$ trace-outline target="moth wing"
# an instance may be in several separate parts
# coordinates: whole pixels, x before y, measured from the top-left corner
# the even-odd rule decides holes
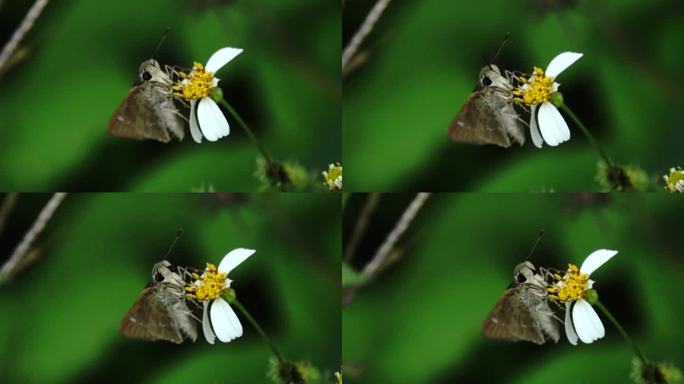
[[[494,144],[506,148],[510,146],[511,142],[507,133],[499,120],[496,113],[485,99],[487,89],[483,88],[474,91],[459,111],[449,127],[448,136],[455,142],[480,145],[485,144]]]
[[[560,319],[557,318],[549,306],[546,300],[538,299],[536,306],[535,314],[542,330],[543,334],[545,334],[547,340],[550,339],[557,343],[560,338],[560,334],[559,323],[561,323]]]
[[[136,86],[131,89],[109,121],[108,132],[114,136],[123,138],[139,140],[148,139],[154,139],[165,143],[169,142],[171,138],[168,131],[164,126],[153,103],[145,97],[145,92],[155,91],[149,87],[155,87],[151,82],[145,82]]]
[[[540,324],[533,309],[526,300],[526,291],[528,288],[523,285],[519,285],[506,290],[485,320],[482,325],[482,333],[486,336],[493,339],[508,341],[527,341],[542,345],[546,340]]]
[[[162,302],[159,297],[158,289],[163,289],[161,285],[156,285],[145,288],[138,299],[129,310],[120,324],[119,331],[125,336],[131,338],[149,341],[166,340],[178,344],[182,343],[183,337],[172,314]]]

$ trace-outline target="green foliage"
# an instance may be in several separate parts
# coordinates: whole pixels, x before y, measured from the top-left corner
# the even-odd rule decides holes
[[[565,270],[568,263],[580,264],[589,253],[600,248],[617,249],[619,253],[591,276],[602,303],[610,310],[650,359],[671,362],[678,367],[684,366],[684,356],[680,350],[684,340],[681,325],[684,309],[680,304],[684,283],[680,272],[682,267],[680,201],[667,194],[633,195],[578,194],[434,194],[398,245],[403,255],[401,259],[355,292],[354,298],[343,310],[343,370],[347,383],[558,383],[628,383],[633,353],[618,332],[601,313],[607,336],[590,345],[571,346],[563,336],[558,343],[539,346],[524,342],[512,343],[489,340],[480,334],[481,324],[512,280],[514,266],[526,258],[540,229],[546,230],[530,261],[537,265]],[[403,209],[414,195],[383,195],[351,265],[359,271],[383,240]],[[352,195],[345,212],[344,233],[350,233],[366,196]]]
[[[185,229],[167,258],[171,263],[202,268],[206,262],[218,263],[227,252],[238,247],[254,248],[257,253],[231,272],[232,286],[241,301],[288,358],[307,360],[323,370],[334,370],[340,367],[340,311],[339,307],[340,213],[339,196],[327,194],[200,195],[187,193],[171,195],[149,194],[125,194],[69,195],[36,243],[40,248],[39,259],[0,288],[0,374],[5,382],[140,382],[185,383],[198,379],[209,382],[266,382],[270,350],[250,323],[238,313],[244,328],[243,336],[227,344],[208,345],[201,334],[196,343],[144,342],[125,338],[117,332],[120,321],[148,282],[152,265],[164,258],[178,227]],[[9,225],[0,235],[3,255],[9,253],[48,196],[21,195]]]
[[[446,134],[450,123],[475,87],[483,56],[492,58],[507,31],[511,37],[495,62],[500,68],[530,72],[533,66],[545,67],[554,56],[563,51],[583,52],[584,56],[558,78],[566,103],[586,125],[615,161],[639,166],[650,174],[663,174],[681,161],[681,143],[684,139],[680,115],[684,102],[678,63],[684,62],[684,51],[675,48],[683,35],[681,2],[677,0],[643,1],[551,1],[529,0],[457,1],[425,0],[417,2],[392,2],[361,50],[368,56],[362,66],[344,78],[343,143],[348,190],[366,191],[541,191],[598,191],[602,188],[593,180],[597,153],[582,132],[566,116],[572,135],[570,141],[557,147],[534,148],[527,132],[527,143],[522,147],[472,146],[450,142]],[[345,40],[358,27],[368,9],[367,2],[349,1],[344,14]]]
[[[30,50],[24,61],[0,78],[4,90],[0,94],[0,191],[102,190],[107,191],[189,191],[207,183],[222,191],[258,191],[261,185],[253,176],[257,150],[234,119],[225,112],[231,127],[230,136],[217,142],[194,144],[187,129],[185,141],[165,144],[147,141],[139,142],[111,137],[107,132],[108,121],[136,79],[139,63],[149,58],[167,26],[172,30],[156,58],[162,63],[189,68],[194,61],[204,63],[214,51],[225,46],[244,47],[244,52],[217,73],[225,99],[233,105],[274,157],[296,160],[307,169],[318,170],[340,158],[339,131],[339,60],[339,46],[340,36],[338,3],[309,0],[275,4],[271,1],[178,1],[170,3],[162,0],[104,2],[78,0],[65,3],[51,2],[24,42]],[[18,24],[29,6],[27,2],[4,2],[0,18],[4,31]]]

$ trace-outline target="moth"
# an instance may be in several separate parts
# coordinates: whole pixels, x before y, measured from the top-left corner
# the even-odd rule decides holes
[[[514,280],[503,294],[487,317],[482,325],[482,333],[489,338],[508,341],[527,341],[542,345],[549,340],[558,341],[560,336],[558,321],[548,304],[545,278],[543,274],[536,271],[534,266],[529,260],[517,265],[514,271]]]
[[[173,70],[169,67],[162,69],[159,63],[154,59],[150,59],[143,62],[139,67],[138,80],[131,89],[109,121],[108,132],[114,136],[137,140],[152,139],[167,143],[174,137],[181,141],[184,137],[184,121],[173,100],[172,79]]]
[[[493,144],[507,148],[515,141],[522,146],[525,141],[524,129],[513,105],[513,92],[514,87],[507,71],[505,76],[496,65],[490,64],[483,67],[480,72],[478,84],[449,126],[448,135],[454,142],[480,145],[485,144]]]
[[[173,266],[166,259],[154,265],[152,271],[152,280],[142,292],[139,297],[124,317],[119,328],[120,332],[126,337],[150,341],[164,340],[179,344],[188,339],[195,341],[197,337],[197,326],[195,322],[195,318],[185,302],[185,283],[183,277],[184,272],[181,267]]]

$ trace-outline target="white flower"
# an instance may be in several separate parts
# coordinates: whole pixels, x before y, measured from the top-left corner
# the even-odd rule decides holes
[[[599,317],[591,305],[585,298],[586,293],[592,289],[594,281],[589,278],[592,273],[619,252],[618,251],[601,249],[593,252],[586,258],[579,269],[571,264],[565,275],[553,286],[549,290],[549,298],[556,301],[565,302],[565,331],[569,342],[573,345],[577,345],[578,338],[584,343],[591,343],[605,336],[605,329]]]
[[[342,171],[343,169],[340,163],[332,163],[328,165],[328,169],[322,172],[324,179],[324,184],[328,187],[330,191],[338,191],[342,190]]]
[[[208,343],[213,344],[216,338],[223,342],[229,342],[243,334],[242,326],[236,314],[228,303],[221,295],[229,288],[232,281],[226,277],[232,270],[253,254],[255,250],[239,248],[229,252],[222,260],[217,268],[209,262],[202,276],[196,276],[198,280],[187,288],[189,297],[203,302],[203,316],[202,323],[204,335]]]
[[[665,187],[668,191],[673,193],[676,192],[684,193],[684,171],[679,167],[675,168],[671,167],[668,175],[664,175],[663,178],[665,182]]]
[[[545,72],[535,66],[534,72],[529,79],[521,78],[522,85],[514,91],[515,101],[521,104],[530,106],[531,115],[530,124],[530,132],[533,143],[536,147],[541,148],[544,141],[551,146],[556,146],[570,139],[570,131],[567,124],[558,110],[550,101],[553,94],[557,92],[559,85],[554,79],[576,61],[584,55],[582,53],[564,52],[552,59]]]
[[[213,76],[217,71],[240,54],[244,49],[225,47],[215,52],[209,59],[205,65],[195,62],[191,71],[187,74],[179,72],[181,78],[174,86],[175,96],[190,101],[190,132],[194,141],[201,143],[203,136],[209,141],[214,141],[229,135],[230,131],[228,122],[216,103],[211,97],[212,90],[218,85],[219,79]]]

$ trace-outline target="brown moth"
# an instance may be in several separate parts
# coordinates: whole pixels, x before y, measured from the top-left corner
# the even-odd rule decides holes
[[[514,280],[495,305],[482,325],[482,333],[489,338],[508,341],[527,341],[539,344],[543,344],[550,339],[557,343],[560,336],[557,320],[549,306],[547,300],[546,282],[542,274],[536,272],[534,265],[529,260],[517,265],[514,271]]]
[[[508,148],[514,141],[523,146],[525,139],[524,130],[519,120],[518,115],[513,106],[513,96],[512,92],[514,88],[508,77],[503,75],[496,65],[491,64],[482,68],[479,75],[479,82],[450,125],[448,135],[452,140],[459,143],[476,144],[493,144]]]
[[[192,314],[185,301],[185,283],[181,274],[173,270],[179,270],[179,267],[173,267],[170,262],[164,260],[154,265],[152,271],[152,281],[147,286],[122,320],[119,329],[124,336],[131,338],[149,341],[164,340],[179,344],[188,339],[195,341],[197,337],[197,327]]]
[[[138,79],[109,121],[108,132],[114,136],[137,140],[152,139],[167,143],[174,137],[181,141],[184,136],[184,122],[173,100],[173,81],[171,75],[172,71],[168,68],[162,69],[157,61],[149,58],[140,65]]]

